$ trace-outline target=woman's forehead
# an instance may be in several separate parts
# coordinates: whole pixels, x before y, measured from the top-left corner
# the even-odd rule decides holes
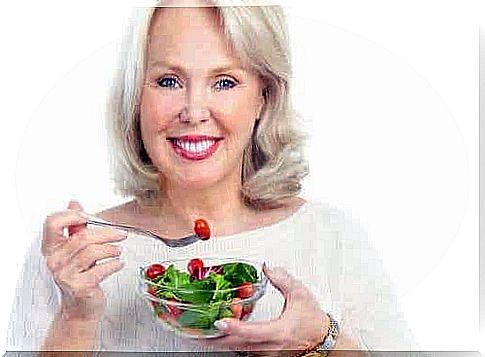
[[[219,18],[214,8],[160,8],[155,11],[149,31],[150,40],[150,44],[154,46],[160,43],[164,46],[174,46],[178,44],[182,41],[191,42],[199,46],[204,46],[204,43],[215,40],[223,43],[227,42],[222,26],[219,21]]]
[[[234,55],[228,40],[224,33],[217,14],[214,8],[162,8],[156,11],[150,30],[150,38],[148,50],[148,63],[164,61],[173,62],[183,62],[178,64],[197,62],[203,63],[209,61],[216,62],[218,66],[236,65],[240,62]]]
[[[198,28],[208,26],[215,29],[222,30],[222,28],[218,11],[216,7],[158,7],[155,11],[152,20],[151,29],[151,33],[154,34],[161,31],[168,32],[172,29],[174,33],[182,28]]]
[[[214,5],[208,0],[160,0],[158,4],[159,7],[213,7]]]

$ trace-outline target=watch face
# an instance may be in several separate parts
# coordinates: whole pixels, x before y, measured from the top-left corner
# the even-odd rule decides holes
[[[324,350],[328,350],[332,349],[335,343],[334,339],[330,336],[328,336],[321,345]]]

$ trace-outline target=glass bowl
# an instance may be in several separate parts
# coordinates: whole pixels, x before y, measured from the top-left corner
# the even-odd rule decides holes
[[[257,301],[264,295],[268,279],[264,276],[262,263],[249,260],[234,258],[223,258],[203,257],[202,260],[205,267],[217,267],[215,271],[221,272],[220,266],[230,269],[235,267],[235,263],[244,263],[252,266],[257,277],[256,282],[249,286],[249,290],[243,289],[240,285],[231,288],[203,289],[177,287],[173,285],[169,289],[162,283],[158,284],[146,278],[146,270],[153,264],[160,264],[167,269],[172,265],[178,270],[188,274],[188,264],[191,259],[179,259],[156,262],[140,267],[137,274],[138,286],[138,291],[145,300],[156,318],[165,328],[179,333],[186,337],[197,339],[217,338],[226,334],[214,326],[215,321],[228,317],[246,320],[250,317]],[[168,290],[175,295],[169,298],[166,294]],[[233,276],[237,276],[238,269],[233,269]],[[221,300],[213,298],[216,296],[225,297]],[[165,299],[159,296],[165,292]],[[201,299],[208,302],[194,302]],[[242,265],[236,266],[242,269]]]

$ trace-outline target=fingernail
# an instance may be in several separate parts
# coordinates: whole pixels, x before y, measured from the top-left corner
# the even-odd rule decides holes
[[[264,262],[263,265],[263,271],[270,273],[274,272],[273,271],[273,268],[266,262]]]
[[[227,329],[228,325],[225,321],[219,320],[217,321],[215,321],[214,324],[215,327],[220,330],[223,331]]]

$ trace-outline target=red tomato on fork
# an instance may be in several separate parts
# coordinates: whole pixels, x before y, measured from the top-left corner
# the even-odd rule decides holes
[[[197,236],[202,240],[207,240],[210,238],[210,234],[211,234],[209,226],[206,220],[202,219],[197,219],[194,224],[194,231]]]

